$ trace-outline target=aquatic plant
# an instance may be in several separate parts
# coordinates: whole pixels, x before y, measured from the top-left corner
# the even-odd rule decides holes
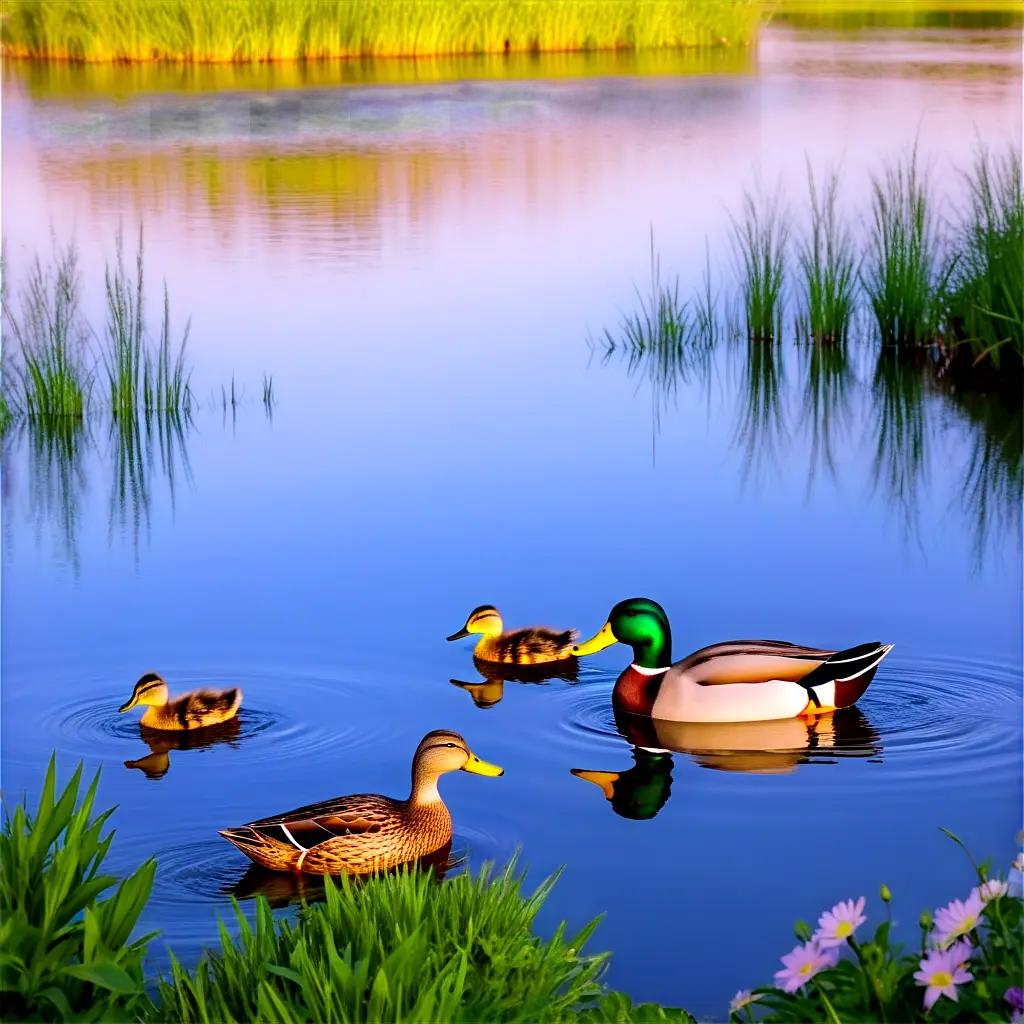
[[[999,158],[983,150],[978,155],[972,172],[967,175],[969,202],[957,233],[945,311],[952,342],[967,343],[973,365],[988,359],[997,369],[1003,357],[1015,360],[1018,371],[1024,354],[1024,193],[1022,189],[1020,155],[1010,148]]]
[[[744,192],[743,207],[740,219],[732,219],[734,252],[739,273],[747,338],[752,341],[770,342],[781,337],[785,254],[789,234],[779,192],[771,196],[748,192]]]
[[[1024,952],[1024,900],[1008,879],[991,875],[989,863],[974,864],[979,884],[962,900],[958,899],[920,918],[921,933],[918,951],[906,952],[892,941],[891,891],[884,884],[879,888],[885,916],[870,938],[858,938],[856,932],[866,923],[865,898],[843,901],[821,915],[815,933],[802,921],[795,926],[799,945],[782,959],[783,969],[775,973],[776,985],[738,992],[730,1007],[730,1020],[776,1022],[875,1020],[934,1020],[963,1022],[1019,1020],[1022,1000],[1019,985]],[[945,829],[941,830],[963,848],[962,841]],[[1009,876],[1020,875],[1015,865]]]
[[[852,237],[848,228],[841,220],[837,208],[839,181],[837,172],[831,173],[819,189],[809,162],[807,171],[811,210],[809,231],[798,243],[797,258],[803,279],[803,303],[800,326],[810,339],[818,343],[841,344],[845,341],[854,307],[857,262]]]
[[[882,176],[872,179],[872,219],[870,243],[862,279],[874,316],[880,341],[885,345],[912,346],[933,343],[938,338],[941,322],[941,297],[949,269],[942,254],[938,223],[926,177],[918,170],[916,150],[908,159],[888,167]]]
[[[115,418],[134,418],[141,412],[187,412],[191,404],[190,375],[185,366],[185,353],[190,324],[186,326],[180,345],[172,352],[169,299],[166,282],[164,286],[163,314],[159,338],[154,351],[146,336],[145,311],[143,231],[140,227],[134,280],[124,268],[122,235],[118,234],[116,243],[117,255],[113,269],[108,265],[105,271],[105,292],[107,308],[106,343],[103,356],[107,374],[110,408]]]
[[[761,9],[758,0],[501,0],[363,0],[359,3],[327,3],[311,0],[123,0],[115,6],[82,0],[7,0],[2,30],[4,53],[9,56],[82,61],[129,61],[232,62],[427,55],[746,45],[752,43]]]
[[[144,989],[142,963],[150,936],[130,939],[152,887],[156,863],[150,860],[123,881],[100,872],[113,832],[102,833],[113,811],[93,814],[98,775],[81,795],[81,765],[58,796],[54,758],[50,759],[38,805],[32,814],[25,805],[17,805],[0,830],[0,932],[4,954],[0,961],[0,991],[6,1020],[108,1020],[136,1018],[151,1005]]]
[[[90,376],[84,360],[84,330],[79,311],[79,280],[76,249],[73,244],[56,252],[52,262],[44,266],[38,256],[31,266],[26,284],[20,294],[20,312],[14,311],[4,292],[3,315],[17,349],[4,362],[5,386],[14,397],[14,405],[29,418],[82,418],[90,388]],[[6,380],[8,373],[15,378],[12,386]]]

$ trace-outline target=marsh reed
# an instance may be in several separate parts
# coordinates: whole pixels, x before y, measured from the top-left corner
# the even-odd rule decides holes
[[[770,342],[781,337],[785,275],[785,256],[789,233],[779,190],[770,196],[748,192],[744,193],[741,216],[732,220],[734,254],[737,262],[747,338],[751,341]]]

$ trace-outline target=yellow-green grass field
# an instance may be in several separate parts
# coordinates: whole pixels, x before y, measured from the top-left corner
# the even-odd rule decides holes
[[[410,57],[464,54],[614,50],[748,45],[754,41],[762,6],[761,0],[109,0],[3,0],[2,44],[6,56],[91,62],[112,61],[236,62],[367,57]]]

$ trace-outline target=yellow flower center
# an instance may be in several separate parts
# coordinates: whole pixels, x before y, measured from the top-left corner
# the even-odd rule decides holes
[[[804,963],[799,969],[799,973],[802,975],[806,975],[810,973],[812,969],[812,963]]]
[[[848,921],[841,921],[836,927],[834,933],[836,938],[845,938],[853,933],[853,929],[852,924]]]
[[[952,976],[947,971],[937,971],[932,976],[930,980],[930,985],[934,987],[948,987],[952,982]]]

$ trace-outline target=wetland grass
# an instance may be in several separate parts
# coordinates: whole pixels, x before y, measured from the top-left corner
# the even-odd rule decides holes
[[[820,188],[816,183],[809,164],[807,171],[810,199],[810,227],[798,244],[797,259],[803,282],[803,307],[797,329],[815,343],[841,345],[846,341],[855,302],[857,259],[852,237],[848,228],[841,220],[837,208],[839,181],[835,172],[828,175]]]
[[[752,45],[762,10],[759,0],[444,0],[362,0],[358,3],[329,3],[322,0],[121,0],[116,4],[82,0],[7,0],[2,28],[3,50],[8,57],[79,61],[171,61],[193,63],[422,56],[553,51],[557,52]]]
[[[732,218],[733,244],[740,280],[746,335],[750,342],[771,342],[781,337],[786,249],[789,235],[779,192],[770,197],[745,191],[740,219]]]
[[[900,347],[931,344],[937,340],[941,325],[941,297],[948,272],[943,255],[938,223],[926,177],[918,170],[916,151],[907,160],[888,167],[883,175],[872,180],[872,217],[869,247],[862,279],[882,344]]]
[[[987,361],[997,370],[1003,360],[1015,365],[1018,375],[1024,354],[1024,194],[1021,181],[1021,158],[1015,150],[1008,150],[1001,158],[982,151],[967,177],[969,200],[959,228],[946,300],[946,314],[953,342],[967,345],[973,365]]]

